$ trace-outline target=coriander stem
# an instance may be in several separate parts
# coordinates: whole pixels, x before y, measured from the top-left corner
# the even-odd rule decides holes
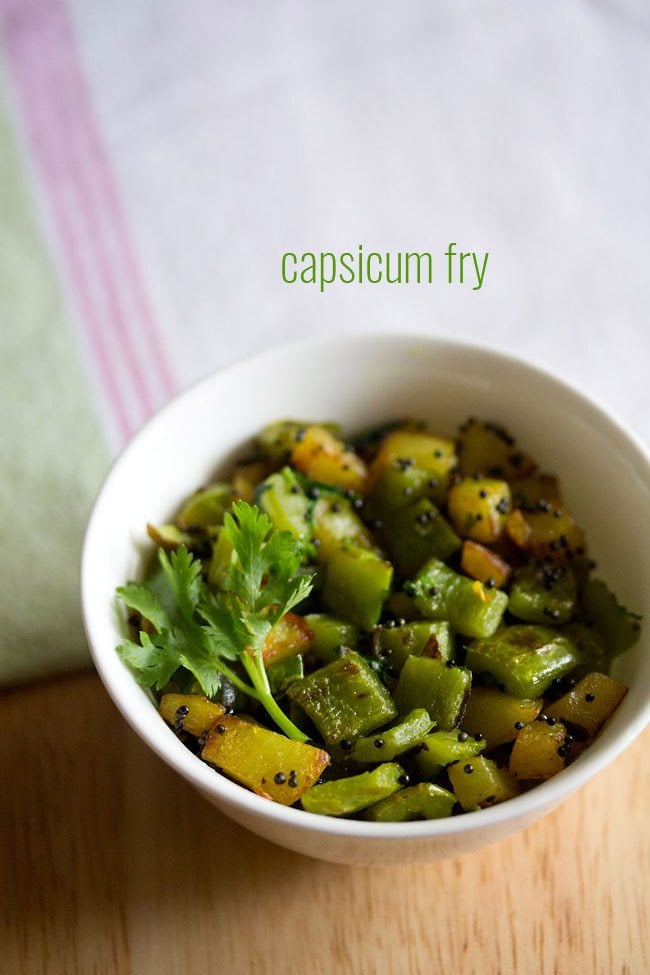
[[[214,667],[218,670],[237,688],[247,695],[254,698],[259,701],[261,699],[257,688],[251,686],[243,681],[220,659],[214,661]]]
[[[271,693],[263,662],[245,652],[241,655],[244,666],[257,692],[257,698],[278,727],[291,739],[303,742],[308,741],[308,736],[297,727],[282,710]]]

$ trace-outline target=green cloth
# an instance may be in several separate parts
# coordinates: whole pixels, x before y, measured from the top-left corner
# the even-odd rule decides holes
[[[79,612],[79,564],[84,527],[90,506],[108,464],[108,453],[83,372],[73,330],[60,292],[56,273],[40,232],[29,187],[4,102],[0,99],[0,446],[0,684],[5,685],[90,665]]]

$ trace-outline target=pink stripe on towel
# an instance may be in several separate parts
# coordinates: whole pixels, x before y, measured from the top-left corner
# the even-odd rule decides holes
[[[175,386],[146,293],[109,162],[102,141],[81,66],[64,0],[0,0],[0,21],[7,60],[30,145],[52,219],[53,229],[95,367],[102,393],[123,443],[173,391]]]

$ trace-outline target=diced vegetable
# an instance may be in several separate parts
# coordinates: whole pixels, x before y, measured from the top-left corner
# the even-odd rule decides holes
[[[544,693],[555,679],[568,673],[579,663],[580,653],[567,637],[552,629],[533,625],[506,626],[490,637],[473,641],[467,649],[466,664],[475,674],[488,673],[513,696],[530,699]]]
[[[499,590],[486,588],[483,584],[455,572],[438,559],[432,559],[424,565],[407,591],[413,597],[417,607],[426,618],[448,621],[455,631],[465,636],[474,637],[490,636],[497,629],[508,603],[508,596]]]
[[[271,475],[259,485],[255,497],[256,503],[266,514],[275,528],[282,531],[288,531],[297,538],[303,541],[309,540],[312,534],[311,503],[290,467],[284,467],[281,471]]]
[[[449,524],[430,500],[423,498],[386,517],[384,524],[383,537],[396,569],[401,576],[408,577],[415,575],[425,562],[432,557],[446,559],[461,547],[461,542]]]
[[[234,469],[232,489],[235,497],[243,500],[253,504],[257,488],[262,481],[272,473],[271,463],[265,458],[239,462]]]
[[[323,663],[329,663],[340,657],[340,648],[356,649],[358,642],[358,629],[355,625],[326,614],[315,613],[306,615],[305,619],[312,633],[311,644],[311,653],[315,659]]]
[[[408,458],[398,458],[382,468],[366,501],[365,510],[370,519],[382,519],[393,514],[425,496],[439,506],[446,502],[448,474],[441,480],[432,475],[431,469],[417,466]]]
[[[516,796],[520,791],[517,782],[507,769],[500,768],[493,760],[478,756],[467,763],[460,762],[448,768],[448,775],[456,797],[465,811],[469,811],[478,807],[483,808],[494,805]]]
[[[350,441],[356,452],[367,462],[373,459],[382,443],[389,434],[397,430],[415,429],[422,429],[422,425],[407,418],[401,419],[392,419],[373,424],[363,429],[352,437]]]
[[[503,480],[473,477],[464,479],[450,488],[448,498],[448,512],[455,529],[463,536],[485,544],[496,541],[502,534],[511,505],[511,497],[509,485]]]
[[[323,591],[323,601],[332,612],[343,617],[362,629],[371,630],[379,620],[384,602],[390,589],[393,571],[392,566],[373,552],[353,546],[346,546],[335,550],[331,555],[328,563],[325,583]]]
[[[449,667],[447,662],[438,659],[409,656],[403,667],[393,697],[399,713],[404,714],[415,708],[425,708],[438,728],[446,730],[456,727],[462,719],[471,683],[471,673],[466,667]]]
[[[534,720],[542,709],[542,698],[524,699],[511,696],[493,688],[473,686],[469,698],[463,720],[463,728],[472,735],[479,734],[485,739],[487,749],[490,750],[514,740],[522,726]]]
[[[430,478],[434,478],[446,488],[450,473],[453,469],[457,460],[453,441],[440,437],[414,430],[398,430],[388,435],[379,450],[371,466],[368,481],[369,488],[373,488],[385,468],[396,463],[409,467],[408,461],[414,466],[428,471]]]
[[[459,445],[459,471],[464,476],[478,475],[509,480],[527,475],[534,471],[537,465],[528,454],[518,449],[514,439],[502,425],[491,422],[484,422],[471,418],[460,428]]]
[[[607,653],[603,639],[599,632],[592,626],[575,622],[568,625],[561,630],[574,644],[580,653],[580,663],[574,672],[574,676],[582,676],[593,671],[606,673],[611,662],[611,656]]]
[[[179,529],[176,525],[170,524],[165,524],[156,526],[149,523],[146,526],[149,537],[159,546],[168,551],[172,551],[178,549],[180,545],[184,545],[188,547],[192,545],[193,539],[191,535]]]
[[[336,550],[346,543],[362,548],[374,549],[375,543],[368,529],[356,513],[348,499],[335,495],[327,495],[319,498],[315,503],[313,510],[314,537],[317,545],[316,556],[320,561],[327,561]]]
[[[397,626],[379,626],[373,635],[373,653],[379,659],[386,660],[396,671],[400,671],[409,655],[441,658],[446,661],[453,655],[453,639],[449,624],[443,621],[418,621]]]
[[[517,735],[510,758],[509,769],[514,778],[521,780],[545,780],[555,775],[565,767],[568,750],[566,746],[566,728],[560,723],[551,724],[536,721],[526,725]]]
[[[414,600],[404,592],[400,591],[392,591],[385,602],[385,610],[391,614],[396,618],[411,622],[422,620],[422,615],[416,606]]]
[[[189,498],[182,509],[178,518],[179,528],[184,529],[196,527],[205,528],[222,524],[224,513],[229,509],[233,499],[233,489],[230,485],[222,483],[215,483],[204,489],[198,491]]]
[[[260,448],[264,454],[273,460],[280,463],[286,463],[293,448],[303,436],[307,428],[312,425],[309,421],[282,420],[267,424],[258,435],[257,440]],[[335,436],[340,435],[340,427],[333,423],[319,424]]]
[[[486,740],[478,740],[464,731],[454,730],[452,731],[436,731],[424,738],[421,749],[415,757],[414,762],[418,775],[424,779],[434,779],[441,773],[444,768],[454,762],[471,760],[475,756],[480,754],[486,747]]]
[[[511,486],[513,506],[523,508],[532,507],[541,502],[559,501],[561,497],[559,484],[557,478],[553,475],[537,473],[530,476],[518,479],[512,482]]]
[[[368,807],[387,797],[401,788],[404,771],[397,763],[384,763],[371,771],[313,786],[302,796],[302,805],[306,811],[323,815],[341,816],[350,814]]]
[[[620,703],[627,692],[626,686],[620,682],[597,672],[592,672],[584,677],[566,694],[544,710],[547,715],[584,730],[589,738],[593,738]]]
[[[308,651],[311,645],[312,633],[308,624],[304,618],[290,611],[284,615],[274,626],[266,638],[262,647],[262,655],[265,666],[275,663]]]
[[[604,640],[607,653],[613,656],[619,655],[636,643],[640,635],[640,617],[633,614],[620,604],[605,582],[599,579],[591,579],[586,582],[582,595],[582,605],[585,616],[593,624]]]
[[[556,624],[564,624],[570,620],[575,611],[577,598],[577,586],[574,572],[568,565],[548,562],[542,563],[530,563],[516,570],[510,591],[509,612],[520,619],[535,623]]]
[[[490,582],[499,589],[506,585],[512,571],[511,566],[494,551],[474,541],[468,539],[463,542],[461,557],[461,567],[464,573],[474,579],[485,584]]]
[[[451,815],[456,799],[454,795],[447,790],[431,783],[423,782],[396,792],[367,809],[364,818],[369,821],[380,822],[402,822],[443,818]]]
[[[185,731],[197,737],[201,736],[212,728],[224,713],[224,707],[220,704],[211,701],[203,695],[165,693],[161,699],[159,708],[161,716],[177,731]]]
[[[266,673],[273,696],[277,698],[285,694],[290,685],[304,676],[304,664],[302,655],[296,655],[275,661],[266,668]]]
[[[314,480],[359,492],[364,491],[367,475],[366,464],[352,451],[346,449],[344,444],[325,428],[317,425],[310,425],[297,437],[292,449],[291,461],[294,466]]]
[[[280,420],[266,425],[259,433],[257,439],[258,444],[263,453],[274,460],[283,463],[287,461],[296,440],[296,436],[305,429],[308,424],[292,420]]]
[[[397,711],[388,691],[363,658],[353,651],[290,686],[288,696],[306,712],[328,745],[339,744],[343,741],[353,742],[356,737],[363,736],[387,723],[397,715]]]
[[[553,502],[544,506],[544,510],[539,510],[530,512],[519,509],[513,509],[506,522],[506,531],[515,544],[537,560],[566,561],[585,554],[585,542],[584,533],[576,524],[567,506],[559,502]]]
[[[208,580],[212,586],[216,588],[220,587],[223,583],[228,571],[236,557],[232,543],[228,537],[227,533],[220,530],[212,549],[212,553],[208,570]]]
[[[330,759],[328,753],[322,749],[286,737],[233,715],[224,714],[208,735],[201,757],[256,793],[273,799],[284,805],[292,805],[317,781]]]
[[[404,716],[398,723],[371,736],[357,739],[349,755],[357,762],[371,764],[382,761],[389,761],[420,744],[424,738],[431,730],[434,724],[426,709],[415,709]]]

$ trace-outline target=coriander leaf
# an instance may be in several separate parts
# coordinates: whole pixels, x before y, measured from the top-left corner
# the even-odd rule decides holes
[[[271,568],[286,579],[290,579],[296,572],[301,564],[302,556],[302,543],[289,531],[275,530],[265,544],[264,553],[267,566]]]
[[[258,609],[263,577],[268,568],[268,563],[265,552],[267,537],[274,531],[268,516],[257,508],[242,502],[236,502],[233,506],[233,513],[225,516],[222,530],[232,544],[238,559],[228,570],[225,588],[235,591],[245,606],[252,610]]]
[[[217,665],[218,653],[208,633],[193,616],[204,587],[201,577],[201,564],[182,546],[169,557],[162,548],[157,552],[163,572],[156,580],[157,593],[150,585],[131,583],[117,590],[127,605],[139,612],[156,627],[156,634],[140,633],[141,646],[127,639],[117,650],[133,669],[139,682],[145,686],[163,687],[178,667],[183,666],[195,676],[207,696],[213,696],[219,688],[220,677]]]
[[[200,598],[202,585],[200,560],[194,559],[185,546],[181,545],[177,550],[171,553],[171,557],[160,547],[158,551],[159,560],[169,583],[176,597],[179,615],[186,619],[191,619]]]
[[[277,603],[284,607],[289,602],[298,583],[295,576],[302,560],[302,545],[288,532],[276,532],[265,546],[265,553],[268,574],[263,592],[264,604],[269,605]],[[311,592],[311,577],[308,576],[309,586]]]
[[[168,640],[167,631],[163,631],[152,638],[145,632],[140,633],[141,645],[126,639],[117,649],[121,656],[135,671],[137,681],[145,687],[156,686],[159,690],[166,684],[179,665],[178,655],[173,645]]]
[[[271,589],[271,595],[274,599],[277,597],[280,608],[277,618],[280,618],[305,599],[310,594],[313,585],[311,576],[307,577],[303,576],[297,579],[292,581],[292,588],[287,591],[282,595],[279,591],[275,592],[275,583],[272,581],[270,585]],[[282,597],[284,602],[279,602]]]
[[[193,673],[199,682],[205,694],[210,697],[219,689],[219,677],[216,664],[218,658],[211,644],[208,633],[196,620],[186,620],[172,631],[170,637],[180,664]]]
[[[233,599],[229,594],[223,593],[214,594],[206,590],[198,607],[198,612],[210,626],[204,628],[206,635],[215,654],[230,660],[237,660],[248,645],[249,639],[249,633],[233,605]]]
[[[202,655],[193,652],[190,656],[185,653],[179,653],[180,663],[195,676],[206,696],[211,698],[218,692],[221,682],[220,672],[216,669],[214,660],[210,654]]]
[[[279,611],[273,614],[275,621],[311,591],[311,579],[298,581],[294,578],[302,560],[302,545],[291,533],[274,529],[267,515],[258,509],[240,501],[233,504],[233,515],[227,515],[224,521],[224,530],[237,555],[237,559],[227,572],[225,588],[236,593],[247,611],[254,613],[273,606],[279,607]]]
[[[168,615],[161,605],[160,599],[149,586],[133,582],[129,582],[126,586],[118,588],[117,592],[122,598],[128,607],[135,610],[152,623],[158,632],[169,625],[169,619]]]
[[[249,645],[254,650],[261,650],[265,640],[272,628],[273,623],[268,617],[261,614],[256,614],[248,613],[243,616],[242,621],[245,625],[249,636]]]
[[[302,558],[302,544],[290,533],[274,529],[267,515],[256,507],[239,500],[233,506],[233,513],[224,520],[224,530],[238,558],[228,569],[224,586],[229,591],[232,612],[248,633],[249,639],[244,649],[259,651],[271,628],[289,609],[306,597],[311,590],[312,577],[295,577]],[[260,679],[265,681],[265,675],[260,673]],[[241,630],[236,636],[241,637]]]

